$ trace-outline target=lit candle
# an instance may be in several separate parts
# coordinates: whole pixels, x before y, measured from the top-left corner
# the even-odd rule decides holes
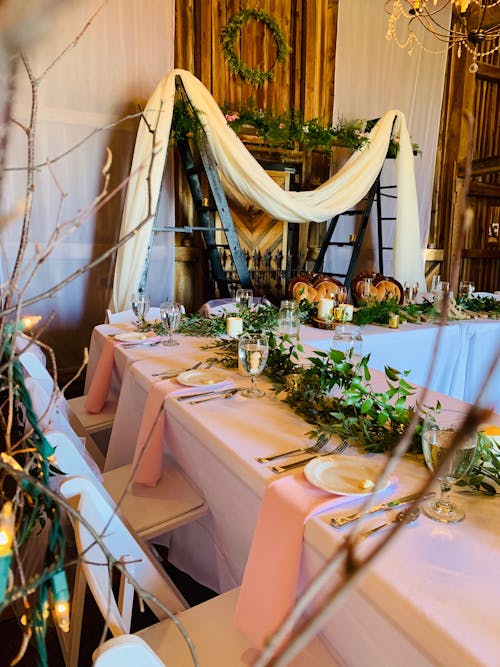
[[[331,316],[333,308],[334,303],[332,299],[320,299],[318,303],[318,318],[325,319]]]
[[[236,337],[240,335],[243,331],[243,321],[241,317],[228,317],[226,320],[226,334],[232,337]]]
[[[7,586],[12,556],[12,545],[14,536],[15,520],[15,515],[11,501],[6,501],[4,504],[0,513],[0,604],[4,602],[5,597],[5,593]]]

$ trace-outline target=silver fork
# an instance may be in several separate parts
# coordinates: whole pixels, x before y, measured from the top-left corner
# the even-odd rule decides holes
[[[262,457],[256,458],[256,461],[260,463],[267,463],[278,459],[300,454],[311,454],[320,452],[324,448],[328,442],[328,440],[321,439],[317,441],[317,442],[310,446],[305,448],[299,448],[291,450],[274,455],[266,457]]]
[[[292,463],[281,466],[274,466],[270,469],[276,474],[278,474],[303,465],[309,461],[318,457],[314,456],[310,456],[306,458]],[[330,451],[325,453],[319,454],[320,457],[327,456],[334,454],[342,454],[349,446],[348,440],[343,440],[337,447]]]

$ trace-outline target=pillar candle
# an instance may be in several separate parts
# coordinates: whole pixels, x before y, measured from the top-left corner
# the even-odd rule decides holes
[[[241,317],[228,317],[226,320],[226,333],[232,337],[236,337],[240,335],[243,331],[243,321]]]
[[[325,319],[328,317],[330,317],[333,309],[333,300],[329,299],[320,299],[318,303],[318,317],[321,319]]]

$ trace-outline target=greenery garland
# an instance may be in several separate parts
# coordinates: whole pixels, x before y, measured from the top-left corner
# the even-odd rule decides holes
[[[268,72],[257,68],[252,68],[247,65],[237,56],[233,45],[236,38],[245,24],[251,19],[261,22],[269,29],[275,41],[277,54],[276,60],[283,63],[286,59],[290,48],[277,22],[268,14],[260,9],[244,9],[234,16],[221,31],[221,42],[226,61],[232,72],[240,76],[245,82],[259,87],[265,82],[274,80],[273,66]]]

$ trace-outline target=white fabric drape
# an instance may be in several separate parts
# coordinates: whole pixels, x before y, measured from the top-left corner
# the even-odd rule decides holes
[[[376,178],[384,162],[394,125],[394,133],[401,143],[397,163],[398,191],[398,226],[401,232],[395,248],[395,276],[400,280],[422,280],[423,266],[421,257],[412,151],[404,116],[398,111],[387,111],[371,133],[369,144],[362,150],[355,153],[338,173],[313,191],[295,192],[282,190],[244,146],[230,127],[209,91],[190,73],[183,70],[174,70],[161,81],[149,101],[146,110],[147,123],[141,123],[138,133],[122,224],[121,236],[126,235],[152,212],[160,189],[164,162],[167,152],[175,92],[175,76],[180,75],[189,99],[199,112],[225,186],[240,192],[248,201],[275,218],[293,222],[322,221],[352,207],[364,196]],[[145,259],[152,224],[151,220],[118,253],[111,309],[118,310],[125,308],[133,291],[137,289]],[[156,157],[149,170],[154,141]],[[156,136],[149,130],[156,126]]]
[[[99,6],[104,5],[78,43],[65,54],[41,81],[36,138],[36,161],[53,160],[93,132],[129,114],[137,113],[139,101],[143,106],[156,82],[173,66],[174,24],[174,0],[81,0],[68,2],[59,3],[61,10],[50,14],[42,27],[38,22],[36,34],[41,34],[39,41],[25,48],[35,76],[39,76],[67,45],[76,37]],[[87,210],[103,185],[101,169],[106,160],[106,146],[114,153],[111,168],[111,188],[128,176],[137,123],[136,119],[99,132],[63,159],[53,162],[50,172],[47,167],[40,168],[35,175],[34,204],[28,254],[34,256],[38,244],[45,244],[56,225],[72,219],[78,211]],[[46,317],[54,313],[43,340],[56,347],[59,369],[78,367],[94,325],[103,321],[110,294],[110,260],[29,310]],[[42,266],[28,292],[29,297],[54,285],[108,249],[118,236],[125,189],[99,213],[93,214],[69,236],[60,241],[49,258]],[[0,228],[0,246],[1,276],[4,280],[12,270],[21,228],[21,216],[18,212],[8,226]],[[26,179],[25,171],[9,171],[5,173],[4,194],[0,214],[21,210]],[[19,63],[12,117],[25,125],[29,119],[31,100],[28,82],[23,66]],[[18,126],[11,123],[8,167],[24,167],[26,159],[26,136]],[[173,260],[170,265],[170,278],[166,277],[165,252],[153,268],[155,272],[156,304],[165,294],[165,283],[173,281]],[[164,206],[167,216],[172,207]],[[61,192],[66,193],[61,203]]]
[[[376,118],[383,114],[387,108],[398,108],[405,114],[412,140],[417,143],[422,151],[422,155],[415,158],[415,173],[422,245],[425,250],[428,237],[432,200],[436,151],[438,138],[443,87],[446,64],[446,49],[429,33],[413,22],[413,27],[427,51],[415,46],[413,55],[398,47],[394,41],[386,41],[385,36],[388,25],[388,16],[384,11],[385,0],[339,0],[335,70],[335,88],[333,118],[335,123],[338,118]],[[395,183],[394,165],[389,159],[384,168],[382,183],[388,185]],[[404,41],[407,22],[403,17],[396,27],[400,40]],[[393,229],[386,224],[384,230],[386,236],[384,245],[391,246]],[[393,214],[390,201],[384,198],[385,214],[390,218]],[[452,3],[449,3],[448,15],[440,14],[443,22],[450,21]],[[390,275],[391,257],[388,253],[385,262],[389,268],[386,272]]]

